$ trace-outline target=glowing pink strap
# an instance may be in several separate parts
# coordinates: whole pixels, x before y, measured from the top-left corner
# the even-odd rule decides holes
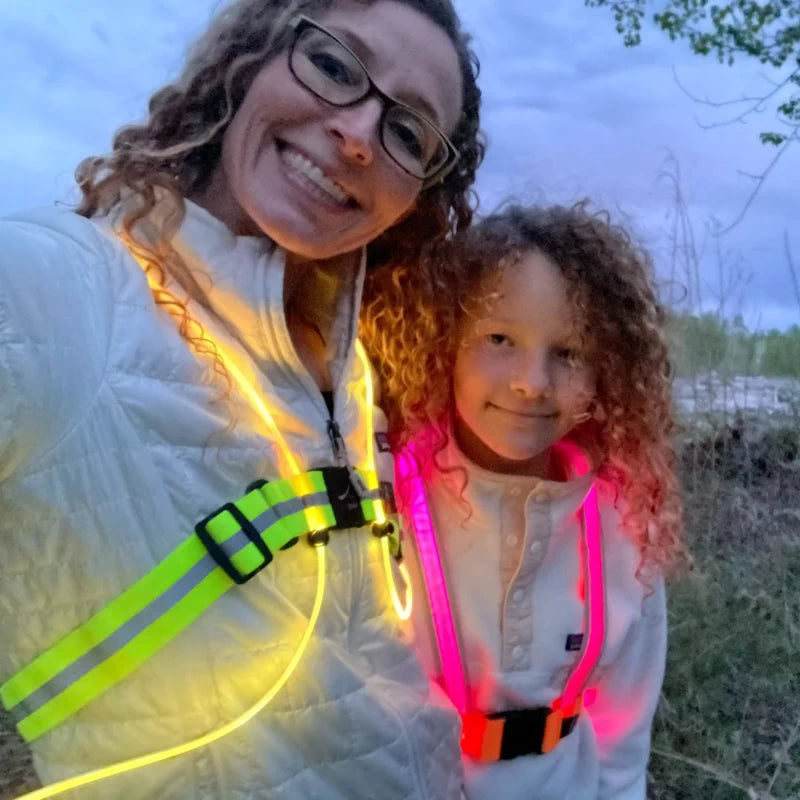
[[[408,504],[408,513],[412,523],[430,605],[437,640],[446,692],[459,712],[464,713],[467,709],[467,689],[447,589],[433,523],[426,498],[424,486],[417,467],[416,453],[410,445],[397,459],[397,467],[400,479],[398,483]]]
[[[586,583],[585,593],[586,637],[579,661],[568,679],[561,699],[563,708],[570,710],[585,688],[600,658],[605,636],[605,598],[602,538],[596,488],[592,485],[582,505],[584,570]]]
[[[463,715],[467,710],[467,688],[449,599],[435,532],[413,446],[409,446],[399,457],[397,462],[402,490],[408,504],[408,512],[412,523],[428,595],[439,650],[445,688],[452,702]],[[582,505],[583,529],[583,556],[586,585],[585,608],[587,632],[579,661],[567,680],[563,695],[552,704],[554,708],[560,707],[569,714],[585,688],[600,658],[605,635],[605,596],[601,529],[596,489],[592,485]]]

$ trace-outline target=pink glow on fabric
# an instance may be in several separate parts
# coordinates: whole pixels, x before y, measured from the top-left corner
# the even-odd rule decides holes
[[[408,504],[408,513],[412,521],[429,599],[434,626],[438,642],[445,690],[459,712],[464,713],[467,709],[467,689],[439,550],[422,480],[416,467],[416,452],[410,445],[397,459],[397,469],[404,497]]]
[[[588,682],[601,654],[605,635],[605,622],[602,539],[596,488],[592,485],[583,503],[585,560],[585,579],[588,591],[587,623],[588,627],[587,641],[577,665],[569,677],[562,698],[562,703],[565,708],[570,708],[578,698]]]
[[[440,656],[445,690],[462,716],[468,712],[468,693],[441,558],[420,472],[417,452],[412,443],[396,459],[398,485],[407,506],[407,513],[412,523],[428,595]],[[581,578],[583,593],[589,595],[585,604],[587,631],[586,641],[577,665],[568,678],[563,694],[551,705],[569,714],[581,696],[600,658],[605,636],[605,596],[601,529],[596,489],[594,484],[589,490],[582,506],[583,523]],[[589,467],[588,460],[578,447],[562,441],[562,455],[567,456],[572,472],[585,473]],[[594,701],[595,690],[587,690],[583,698],[587,705]]]
[[[567,439],[562,439],[552,446],[559,461],[567,467],[570,478],[582,477],[590,471],[591,467],[589,459],[584,451],[575,443]]]

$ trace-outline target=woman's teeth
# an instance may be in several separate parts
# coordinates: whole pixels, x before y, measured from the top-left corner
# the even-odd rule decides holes
[[[319,168],[301,154],[296,151],[287,148],[282,151],[281,156],[284,162],[291,168],[309,180],[330,198],[340,205],[347,206],[350,201],[349,195],[338,185],[325,176]]]

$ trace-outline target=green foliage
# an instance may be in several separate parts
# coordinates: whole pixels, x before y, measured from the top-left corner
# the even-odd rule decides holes
[[[713,4],[705,0],[668,0],[658,4],[660,9],[653,14],[652,21],[673,40],[686,40],[694,53],[704,56],[713,55],[722,63],[732,64],[739,58],[754,59],[761,64],[788,71],[783,80],[758,100],[764,101],[783,92],[786,99],[777,106],[778,120],[794,129],[789,133],[765,132],[760,135],[763,143],[778,145],[796,137],[800,120],[800,0],[770,0],[763,2],[736,0],[727,3]],[[589,7],[608,7],[613,13],[617,29],[627,46],[639,46],[648,0],[584,0]],[[760,102],[752,110],[760,110]]]
[[[800,645],[800,481],[797,427],[785,427],[754,435],[746,426],[727,425],[706,434],[690,427],[681,457],[685,494],[687,539],[695,560],[694,572],[672,587],[669,596],[669,656],[663,695],[655,725],[648,797],[652,800],[768,800],[796,800],[800,795],[800,673],[797,668]]]
[[[770,377],[800,377],[800,326],[795,325],[783,332],[774,330],[764,333],[751,333],[738,316],[731,322],[711,312],[698,316],[687,313],[674,313],[669,320],[668,331],[673,361],[678,375],[689,376],[716,371],[726,375],[762,375]]]
[[[763,338],[764,347],[761,362],[761,368],[764,375],[771,376],[781,376],[785,375],[796,376],[800,375],[800,326],[795,325],[783,333],[772,331],[766,334]]]
[[[778,134],[773,132],[762,132],[760,135],[760,139],[763,144],[771,144],[777,146],[783,143],[786,137],[782,134]]]

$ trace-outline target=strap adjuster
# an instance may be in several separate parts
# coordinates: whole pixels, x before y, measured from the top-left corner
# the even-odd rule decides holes
[[[540,707],[532,709],[521,709],[485,714],[478,712],[467,712],[462,714],[462,751],[476,760],[484,762],[513,759],[519,756],[546,753],[554,749],[558,742],[574,729],[578,718],[578,708],[570,717],[564,717],[561,708]]]
[[[361,503],[361,498],[352,483],[350,473],[347,467],[341,466],[324,467],[319,470],[322,474],[329,500],[336,522],[333,530],[340,530],[350,528],[359,528],[366,525],[368,521],[365,517]]]
[[[220,507],[198,523],[195,527],[196,534],[214,560],[236,584],[244,584],[265,567],[273,560],[273,555],[257,530],[234,503],[229,502]],[[250,572],[245,574],[240,572],[222,547],[213,537],[207,527],[208,523],[224,512],[229,513],[235,520],[244,534],[257,548],[263,559],[263,563]]]

